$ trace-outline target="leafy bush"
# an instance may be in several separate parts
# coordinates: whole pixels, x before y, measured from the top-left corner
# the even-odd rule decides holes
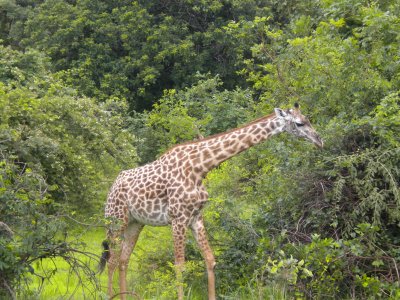
[[[2,218],[0,226],[0,297],[7,299],[16,299],[18,294],[25,297],[32,297],[37,291],[28,288],[30,282],[35,276],[43,281],[51,278],[56,270],[55,266],[52,272],[43,273],[38,265],[43,259],[61,257],[70,265],[72,271],[81,281],[84,276],[92,285],[84,288],[95,292],[98,283],[86,259],[96,259],[92,254],[82,252],[80,243],[67,241],[69,227],[62,217],[64,209],[52,199],[49,191],[57,189],[57,186],[49,186],[41,175],[23,164],[14,164],[16,157],[2,157],[0,163],[0,214]],[[92,286],[96,288],[91,290]]]
[[[50,272],[41,274],[35,263],[47,258],[63,258],[70,266],[72,271],[78,278],[87,277],[91,284],[82,288],[94,293],[99,288],[87,261],[83,257],[94,259],[93,255],[82,251],[82,243],[68,241],[68,236],[71,229],[61,216],[69,216],[72,209],[79,209],[79,216],[95,209],[99,211],[104,202],[110,174],[115,174],[124,166],[132,166],[136,160],[136,151],[132,144],[134,137],[124,129],[123,111],[126,109],[123,103],[109,100],[98,106],[93,99],[77,97],[75,91],[60,84],[48,70],[45,57],[35,51],[24,53],[0,46],[2,64],[0,66],[0,108],[1,112],[0,127],[0,219],[0,297],[14,298],[18,295],[34,296],[35,291],[29,291],[28,284],[31,277],[47,279],[56,272],[57,266]]]
[[[9,73],[18,75],[9,77],[4,84],[0,84],[0,106],[2,113],[2,117],[0,121],[0,149],[6,153],[16,156],[17,163],[27,164],[45,177],[47,183],[51,186],[58,186],[51,193],[57,202],[64,202],[74,205],[79,204],[80,208],[89,208],[99,204],[99,197],[105,198],[104,192],[99,194],[99,190],[103,190],[104,180],[110,174],[116,174],[122,166],[133,166],[136,159],[136,152],[133,146],[134,137],[124,129],[124,121],[122,115],[125,108],[123,103],[109,100],[100,105],[96,104],[92,99],[76,97],[75,91],[64,87],[59,83],[43,70],[41,75],[36,77],[30,74],[31,67],[23,63],[26,58],[17,51],[1,48],[15,63],[0,67],[0,71],[9,69]],[[27,56],[34,55],[40,57],[35,51]],[[43,68],[39,59],[38,65]]]

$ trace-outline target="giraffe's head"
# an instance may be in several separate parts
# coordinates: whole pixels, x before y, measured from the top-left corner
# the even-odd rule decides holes
[[[321,138],[320,138],[318,134],[312,126],[310,122],[305,116],[301,114],[299,106],[296,102],[293,109],[283,110],[279,108],[275,108],[275,113],[278,119],[282,120],[284,123],[283,130],[292,134],[298,137],[306,139],[313,143],[320,148],[324,147],[323,146],[323,142]]]

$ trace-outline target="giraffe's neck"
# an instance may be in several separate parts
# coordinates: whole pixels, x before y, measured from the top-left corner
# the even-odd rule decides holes
[[[281,119],[277,118],[275,114],[271,114],[271,115],[261,118],[242,127],[198,141],[191,146],[195,146],[196,151],[191,155],[191,159],[194,171],[200,176],[203,177],[212,169],[224,161],[249,148],[264,141],[270,137],[283,131],[284,123]]]

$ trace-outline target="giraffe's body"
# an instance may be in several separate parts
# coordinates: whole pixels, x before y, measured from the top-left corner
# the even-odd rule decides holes
[[[161,172],[163,169],[161,162],[157,161],[150,164],[131,170],[122,171],[117,178],[110,191],[105,212],[105,217],[112,217],[120,219],[129,218],[125,221],[129,223],[133,221],[146,225],[159,226],[168,225],[168,219],[167,210],[168,208],[166,192],[167,180],[161,177]],[[114,212],[117,207],[118,213]],[[149,181],[156,182],[148,184]]]
[[[215,299],[215,287],[214,270],[215,260],[208,242],[201,214],[201,210],[207,201],[208,195],[202,182],[207,173],[223,161],[276,134],[285,131],[310,139],[317,145],[322,146],[322,142],[307,120],[296,110],[284,111],[277,109],[275,113],[252,122],[242,127],[230,131],[193,142],[179,145],[171,149],[152,163],[130,170],[122,171],[111,188],[105,210],[106,217],[116,218],[122,222],[121,226],[116,229],[111,227],[108,232],[108,238],[112,243],[108,259],[109,263],[109,294],[112,295],[112,279],[115,268],[119,265],[120,273],[120,292],[126,292],[126,270],[129,258],[140,232],[144,225],[160,226],[171,224],[173,230],[175,253],[175,262],[177,266],[178,280],[181,280],[180,274],[184,261],[184,250],[185,238],[187,227],[191,228],[206,261],[209,285],[209,299]],[[183,299],[183,290],[181,284],[178,288],[178,298]],[[122,234],[122,241],[118,240]]]
[[[124,171],[120,173],[110,191],[106,208],[106,217],[115,217],[121,219],[128,217],[130,221],[136,221],[146,225],[161,226],[171,224],[171,220],[183,213],[186,218],[185,223],[200,210],[207,200],[207,193],[202,184],[202,180],[208,171],[230,157],[246,149],[273,134],[273,131],[266,133],[259,124],[255,126],[247,126],[225,134],[177,146],[173,148],[153,162],[137,168]],[[269,116],[264,122],[275,122]],[[182,198],[182,201],[174,201],[178,198]],[[274,124],[274,128],[279,129]]]

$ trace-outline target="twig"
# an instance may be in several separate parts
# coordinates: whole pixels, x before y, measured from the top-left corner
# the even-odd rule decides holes
[[[59,215],[59,217],[65,217],[77,223],[78,224],[91,227],[100,227],[105,228],[108,226],[104,225],[90,224],[81,222],[75,219],[68,215]]]
[[[398,281],[400,282],[400,277],[399,272],[395,258],[392,257],[392,258],[396,272]]]
[[[121,292],[114,295],[110,298],[108,299],[111,300],[121,295],[130,295],[135,297],[140,300],[142,299],[136,292],[132,291],[128,291],[124,292]]]
[[[3,279],[3,284],[4,286],[8,291],[12,299],[15,300],[17,299],[15,294],[14,290],[10,287],[5,279]]]
[[[323,184],[321,180],[320,182],[321,187],[322,189],[324,195],[325,193],[325,189]]]
[[[6,233],[8,238],[11,239],[12,239],[12,238],[14,234],[12,230],[10,228],[6,223],[0,221],[0,233]]]

